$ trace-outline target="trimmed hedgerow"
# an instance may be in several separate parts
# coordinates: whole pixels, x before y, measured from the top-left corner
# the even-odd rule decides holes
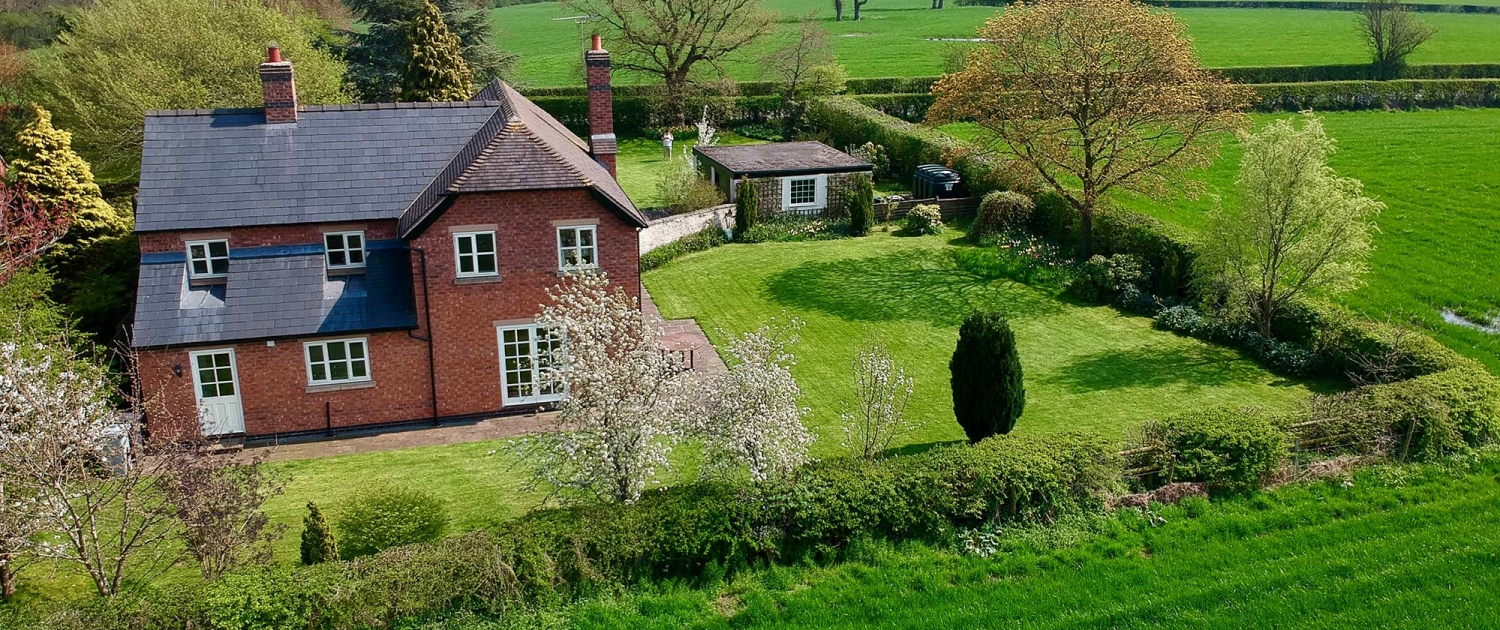
[[[1007,185],[1003,162],[996,158],[980,154],[964,143],[944,133],[896,118],[849,97],[833,97],[815,100],[807,109],[807,123],[824,137],[831,146],[860,145],[868,141],[883,146],[889,155],[891,173],[896,177],[908,177],[919,165],[933,163],[945,164],[959,172],[969,193],[975,195],[981,195],[991,190],[1014,188]]]
[[[722,229],[712,224],[700,231],[654,249],[640,256],[639,262],[641,271],[647,271],[661,267],[675,259],[690,253],[708,250],[728,242]]]
[[[1280,466],[1288,451],[1288,436],[1263,413],[1256,410],[1226,409],[1206,410],[1145,423],[1136,431],[1135,446],[1155,448],[1154,458],[1162,470],[1163,482],[1181,481],[1203,482],[1211,493],[1242,493],[1253,489]]]

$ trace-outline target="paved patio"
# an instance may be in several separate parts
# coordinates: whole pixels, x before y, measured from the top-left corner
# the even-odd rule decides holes
[[[328,440],[254,447],[246,450],[246,454],[266,454],[268,461],[286,461],[385,451],[415,447],[441,445],[510,438],[545,431],[552,425],[554,413],[547,412],[489,418],[476,422],[425,428],[413,428],[374,434],[343,437]],[[702,375],[724,373],[728,369],[694,319],[664,320],[648,293],[642,290],[642,310],[649,319],[660,323],[663,330],[661,345],[664,349],[683,352],[694,370]]]

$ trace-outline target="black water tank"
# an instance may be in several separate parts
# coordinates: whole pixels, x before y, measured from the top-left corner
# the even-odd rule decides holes
[[[928,164],[917,167],[915,172],[913,186],[913,196],[918,199],[935,198],[957,198],[962,196],[961,177],[957,172],[945,166],[937,164]]]

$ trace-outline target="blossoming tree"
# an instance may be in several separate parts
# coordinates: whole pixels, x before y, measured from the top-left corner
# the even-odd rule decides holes
[[[790,370],[796,359],[789,349],[796,341],[802,322],[794,318],[784,325],[774,321],[731,341],[726,348],[733,361],[727,372],[709,381],[703,395],[703,408],[699,421],[705,447],[705,474],[723,473],[744,467],[755,481],[784,476],[809,459],[808,450],[815,438],[802,421],[810,410],[798,405],[800,390]]]

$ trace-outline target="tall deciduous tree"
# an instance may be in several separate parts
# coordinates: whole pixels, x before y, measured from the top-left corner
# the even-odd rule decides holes
[[[955,416],[971,442],[977,442],[990,436],[1009,433],[1025,409],[1025,394],[1023,374],[1014,335],[1006,318],[998,312],[975,312],[966,318],[961,326],[957,346],[950,362],[951,384]]]
[[[788,138],[800,127],[808,100],[814,97],[834,94],[844,91],[848,76],[837,62],[828,41],[828,32],[821,24],[816,12],[810,12],[800,20],[797,30],[779,47],[764,57],[761,64],[762,72],[778,84],[786,111],[785,123]]]
[[[519,441],[514,445],[532,472],[532,484],[568,498],[588,498],[621,503],[633,502],[670,467],[669,454],[685,434],[689,381],[679,356],[659,350],[660,327],[645,317],[635,299],[609,283],[603,273],[585,272],[568,276],[557,288],[548,290],[550,299],[536,319],[538,326],[554,335],[545,341],[544,380],[534,386],[568,394],[557,405],[555,430]]]
[[[1405,64],[1406,57],[1414,51],[1434,34],[1434,29],[1416,18],[1412,11],[1399,0],[1367,0],[1360,13],[1360,30],[1372,55],[1372,61],[1381,78],[1396,78]]]
[[[610,31],[609,42],[619,56],[613,61],[616,67],[662,78],[665,85],[669,123],[682,126],[686,120],[685,101],[694,69],[706,64],[722,70],[722,63],[751,43],[774,31],[777,15],[764,9],[760,0],[568,0],[564,3],[572,10],[600,16]]]
[[[1371,244],[1372,218],[1385,206],[1363,195],[1360,181],[1338,176],[1327,164],[1327,156],[1335,151],[1335,142],[1325,134],[1320,119],[1309,115],[1299,128],[1291,118],[1277,120],[1258,133],[1241,135],[1245,150],[1238,181],[1242,201],[1237,212],[1217,211],[1211,218],[1194,271],[1207,291],[1227,293],[1230,305],[1246,310],[1263,335],[1269,336],[1276,317],[1292,301],[1305,296],[1326,296],[1353,289],[1366,269]]]
[[[1174,15],[1127,0],[1043,0],[1012,5],[977,31],[986,42],[971,54],[963,71],[943,77],[934,88],[937,98],[929,117],[935,122],[972,120],[988,131],[999,149],[1015,158],[1015,165],[1061,195],[1081,216],[1083,258],[1092,256],[1092,220],[1102,197],[1116,188],[1152,195],[1165,193],[1178,174],[1208,165],[1217,154],[1220,133],[1242,127],[1251,92],[1204,69]]]
[[[400,100],[408,102],[449,102],[467,100],[473,93],[473,76],[462,54],[462,43],[448,28],[438,7],[429,0],[411,24],[407,62],[402,78]]]
[[[355,13],[364,30],[344,32],[350,42],[343,52],[349,67],[349,79],[361,102],[389,102],[398,99],[410,49],[411,22],[420,14],[428,0],[345,0],[345,4]],[[483,84],[509,73],[517,57],[498,49],[491,40],[490,12],[476,9],[479,3],[469,0],[431,0],[440,10],[448,28],[459,40],[464,58],[476,83]]]
[[[301,104],[344,103],[351,100],[344,87],[344,64],[333,54],[312,45],[309,33],[316,25],[315,18],[304,12],[285,13],[256,2],[225,2],[218,0],[104,0],[74,15],[54,46],[35,57],[33,75],[40,90],[37,98],[57,116],[58,124],[75,133],[79,152],[95,166],[100,177],[110,181],[129,181],[138,176],[145,113],[149,110],[259,106],[263,96],[257,68],[265,58],[266,42],[277,41],[287,59],[296,63],[296,86]]]

